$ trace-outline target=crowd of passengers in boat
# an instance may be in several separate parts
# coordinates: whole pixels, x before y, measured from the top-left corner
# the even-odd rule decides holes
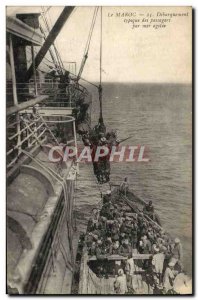
[[[114,285],[115,290],[114,292],[118,294],[135,293],[137,289],[137,269],[134,264],[133,253],[148,254],[152,254],[151,259],[138,260],[136,263],[139,267],[147,284],[150,288],[150,293],[176,293],[180,294],[182,289],[187,286],[188,277],[184,273],[182,262],[182,246],[180,241],[177,237],[174,241],[154,220],[154,209],[151,201],[145,205],[142,212],[138,213],[131,212],[131,208],[123,201],[121,196],[115,203],[110,190],[103,196],[103,201],[101,209],[93,211],[93,216],[89,219],[88,224],[86,242],[89,256],[96,256],[96,273],[98,277],[108,278],[111,271],[116,278]],[[115,260],[113,264],[106,263],[112,255],[116,255],[124,257],[126,259]],[[119,194],[126,194],[126,182],[121,187]],[[149,215],[149,220],[145,217]]]

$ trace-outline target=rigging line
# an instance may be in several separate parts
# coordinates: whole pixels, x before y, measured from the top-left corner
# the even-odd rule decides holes
[[[79,71],[78,75],[77,80],[79,79],[83,71],[84,66],[85,66],[86,61],[88,57],[88,53],[90,45],[93,32],[93,31],[95,24],[98,11],[99,8],[97,6],[94,10],[94,12],[91,24],[90,29],[87,40],[85,48],[83,57]]]
[[[103,120],[102,109],[102,5],[101,8],[101,12],[100,33],[100,71],[99,69],[100,77],[100,81],[98,89],[99,97],[100,113],[99,118],[99,122],[100,124],[104,124]]]
[[[102,5],[101,7],[101,22],[100,26],[101,24],[100,33],[100,86],[102,82]]]
[[[58,63],[55,56],[54,55],[53,51],[52,50],[50,46],[49,51],[50,54],[56,69],[58,72],[58,67],[57,69]],[[40,24],[40,29],[44,37],[45,40],[46,38],[46,36],[44,31],[41,25]]]
[[[50,27],[47,20],[46,12],[43,6],[42,9],[42,13],[43,11],[42,16],[43,20],[47,30],[48,30],[48,35],[50,31]],[[60,62],[60,56],[57,55],[57,50],[54,43],[52,45],[54,49],[56,57],[57,65],[59,65],[60,71],[61,69],[61,63],[63,62]],[[52,25],[52,22],[51,23]],[[52,49],[51,50],[52,52]],[[53,54],[54,56],[54,53]]]
[[[94,28],[97,15],[99,7],[96,7],[94,10],[94,12],[91,25],[90,27],[90,31],[89,32],[88,37],[85,48],[84,53],[85,56],[85,52],[86,54],[88,47],[89,49],[90,44],[93,31],[93,27]]]
[[[54,41],[53,46],[58,60],[60,64],[60,66],[64,67],[63,62],[59,53],[58,49],[58,45],[57,41]],[[49,12],[48,11],[49,22],[51,26],[52,29],[52,22],[51,17]],[[47,14],[46,16],[47,19]],[[45,12],[47,13],[47,11]]]

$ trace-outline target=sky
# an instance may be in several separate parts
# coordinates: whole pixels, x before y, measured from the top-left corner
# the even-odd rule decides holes
[[[192,70],[191,55],[192,51],[191,14],[190,8],[182,7],[103,7],[103,11],[102,66],[102,80],[109,82],[145,82],[186,83],[191,83],[191,76]],[[94,7],[76,7],[60,32],[56,42],[63,61],[76,61],[78,70],[82,60],[94,10]],[[156,17],[156,12],[174,13],[181,13],[189,12],[189,17],[175,17],[168,23],[166,28],[156,29],[152,27],[148,28],[140,28],[132,29],[132,23],[123,22],[134,17],[116,17],[116,13],[136,13],[135,19],[141,19],[138,14],[144,14],[144,18],[147,14],[152,14],[149,21],[153,18],[161,19],[161,17]],[[100,36],[100,13],[99,11],[93,33],[88,58],[82,76],[92,82],[99,82]],[[7,14],[13,15],[20,10],[20,12],[36,12],[41,11],[41,7],[8,7]],[[47,17],[52,26],[64,7],[51,7],[48,12]]]

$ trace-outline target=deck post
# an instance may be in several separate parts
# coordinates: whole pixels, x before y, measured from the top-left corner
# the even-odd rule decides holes
[[[37,86],[36,70],[35,65],[35,60],[34,51],[34,47],[32,43],[31,48],[32,61],[33,67],[33,73],[34,83],[35,93],[36,97],[38,95]]]
[[[13,48],[12,37],[10,33],[9,37],[10,47],[10,60],[11,70],[12,82],[13,98],[14,106],[17,106],[18,104],[17,90],[16,85],[16,76],[15,72],[14,57]],[[20,127],[20,117],[18,112],[16,113],[16,117],[17,127],[16,125],[17,131],[17,143],[19,146],[21,142]],[[21,150],[19,147],[18,150],[18,156],[21,152]]]

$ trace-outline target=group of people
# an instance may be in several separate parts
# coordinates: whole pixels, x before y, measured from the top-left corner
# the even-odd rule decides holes
[[[153,221],[154,209],[151,201],[144,207],[142,212],[138,213],[134,213],[128,205],[120,197],[115,202],[111,194],[110,189],[103,197],[103,203],[101,209],[93,211],[93,215],[88,222],[88,234],[86,238],[87,249],[90,256],[96,256],[95,271],[98,276],[108,278],[109,275],[116,276],[114,287],[116,293],[123,294],[129,292],[134,294],[137,289],[137,274],[141,274],[150,289],[158,293],[178,293],[178,289],[174,286],[177,280],[180,273],[180,281],[186,278],[184,274],[182,278],[183,271],[182,260],[182,246],[180,240],[177,238],[173,241],[169,235],[155,222]],[[145,254],[142,259],[134,260],[133,256],[138,253]],[[121,187],[121,193],[126,192],[127,184]],[[151,216],[149,220],[145,216],[147,215]],[[117,259],[110,259],[114,256]]]
[[[117,135],[116,130],[112,130],[106,133],[106,129],[104,124],[102,123],[98,123],[93,129],[89,131],[85,131],[82,136],[82,139],[85,146],[89,146],[92,150],[92,155],[93,167],[94,173],[97,179],[98,183],[102,184],[110,181],[110,162],[109,160],[111,147],[119,144],[119,140],[117,139]],[[110,153],[105,156],[99,158],[97,162],[94,158],[98,146],[105,146],[109,148],[109,152]]]

